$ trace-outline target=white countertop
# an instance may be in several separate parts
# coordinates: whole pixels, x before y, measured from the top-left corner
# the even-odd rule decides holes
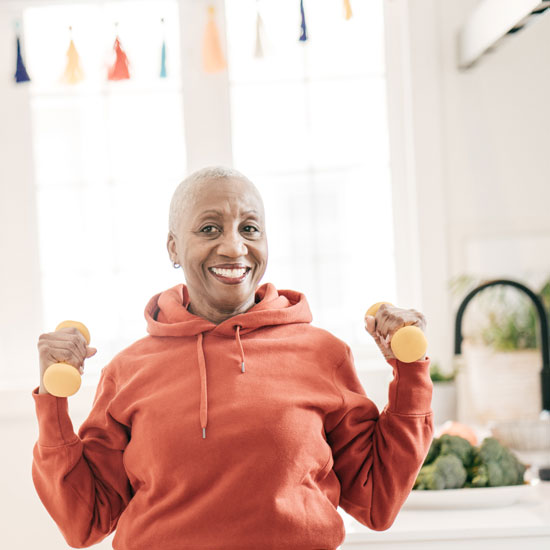
[[[466,542],[468,550],[497,548],[550,549],[550,482],[540,482],[535,484],[529,494],[516,503],[505,506],[470,509],[410,509],[405,506],[400,512],[392,526],[387,531],[372,531],[342,511],[347,535],[341,550],[376,547],[386,549],[410,549],[441,548],[443,543],[445,550],[463,547]]]

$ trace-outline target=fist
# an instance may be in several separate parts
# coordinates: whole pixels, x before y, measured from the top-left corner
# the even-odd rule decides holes
[[[391,340],[396,331],[405,326],[414,325],[424,331],[426,326],[426,319],[423,314],[413,309],[402,309],[389,304],[381,304],[375,316],[365,315],[365,329],[374,339],[379,348],[386,359],[396,358],[391,349]]]
[[[45,371],[52,363],[63,362],[73,365],[82,375],[83,371],[83,364],[85,359],[92,356],[97,352],[96,348],[88,346],[86,340],[79,330],[73,327],[68,327],[52,332],[41,334],[38,341],[38,345],[40,369],[40,386],[43,387],[43,376]]]

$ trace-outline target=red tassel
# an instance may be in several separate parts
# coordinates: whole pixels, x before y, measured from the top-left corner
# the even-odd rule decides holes
[[[129,62],[126,54],[123,50],[120,43],[118,35],[115,40],[114,46],[114,50],[116,54],[116,59],[113,65],[109,70],[108,75],[108,80],[115,81],[117,80],[128,79],[130,78],[129,69]]]

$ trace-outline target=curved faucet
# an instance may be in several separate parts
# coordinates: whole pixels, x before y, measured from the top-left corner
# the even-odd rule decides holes
[[[467,305],[476,294],[482,290],[491,286],[500,285],[505,285],[514,287],[527,294],[534,304],[538,313],[540,324],[542,363],[541,378],[542,406],[544,410],[550,410],[550,361],[549,342],[548,321],[546,312],[544,306],[540,297],[527,287],[520,283],[512,280],[502,279],[497,279],[483,283],[468,293],[460,305],[457,312],[455,323],[455,355],[461,355],[462,335],[462,319]]]

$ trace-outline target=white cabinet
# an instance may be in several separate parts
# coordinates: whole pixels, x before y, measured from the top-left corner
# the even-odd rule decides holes
[[[530,497],[513,505],[493,508],[463,509],[432,509],[428,510],[402,509],[394,523],[388,530],[379,532],[370,530],[343,512],[347,535],[345,541],[341,546],[341,550],[377,549],[384,550],[428,550],[432,549],[505,550],[541,550],[550,548],[550,482],[538,484]]]

